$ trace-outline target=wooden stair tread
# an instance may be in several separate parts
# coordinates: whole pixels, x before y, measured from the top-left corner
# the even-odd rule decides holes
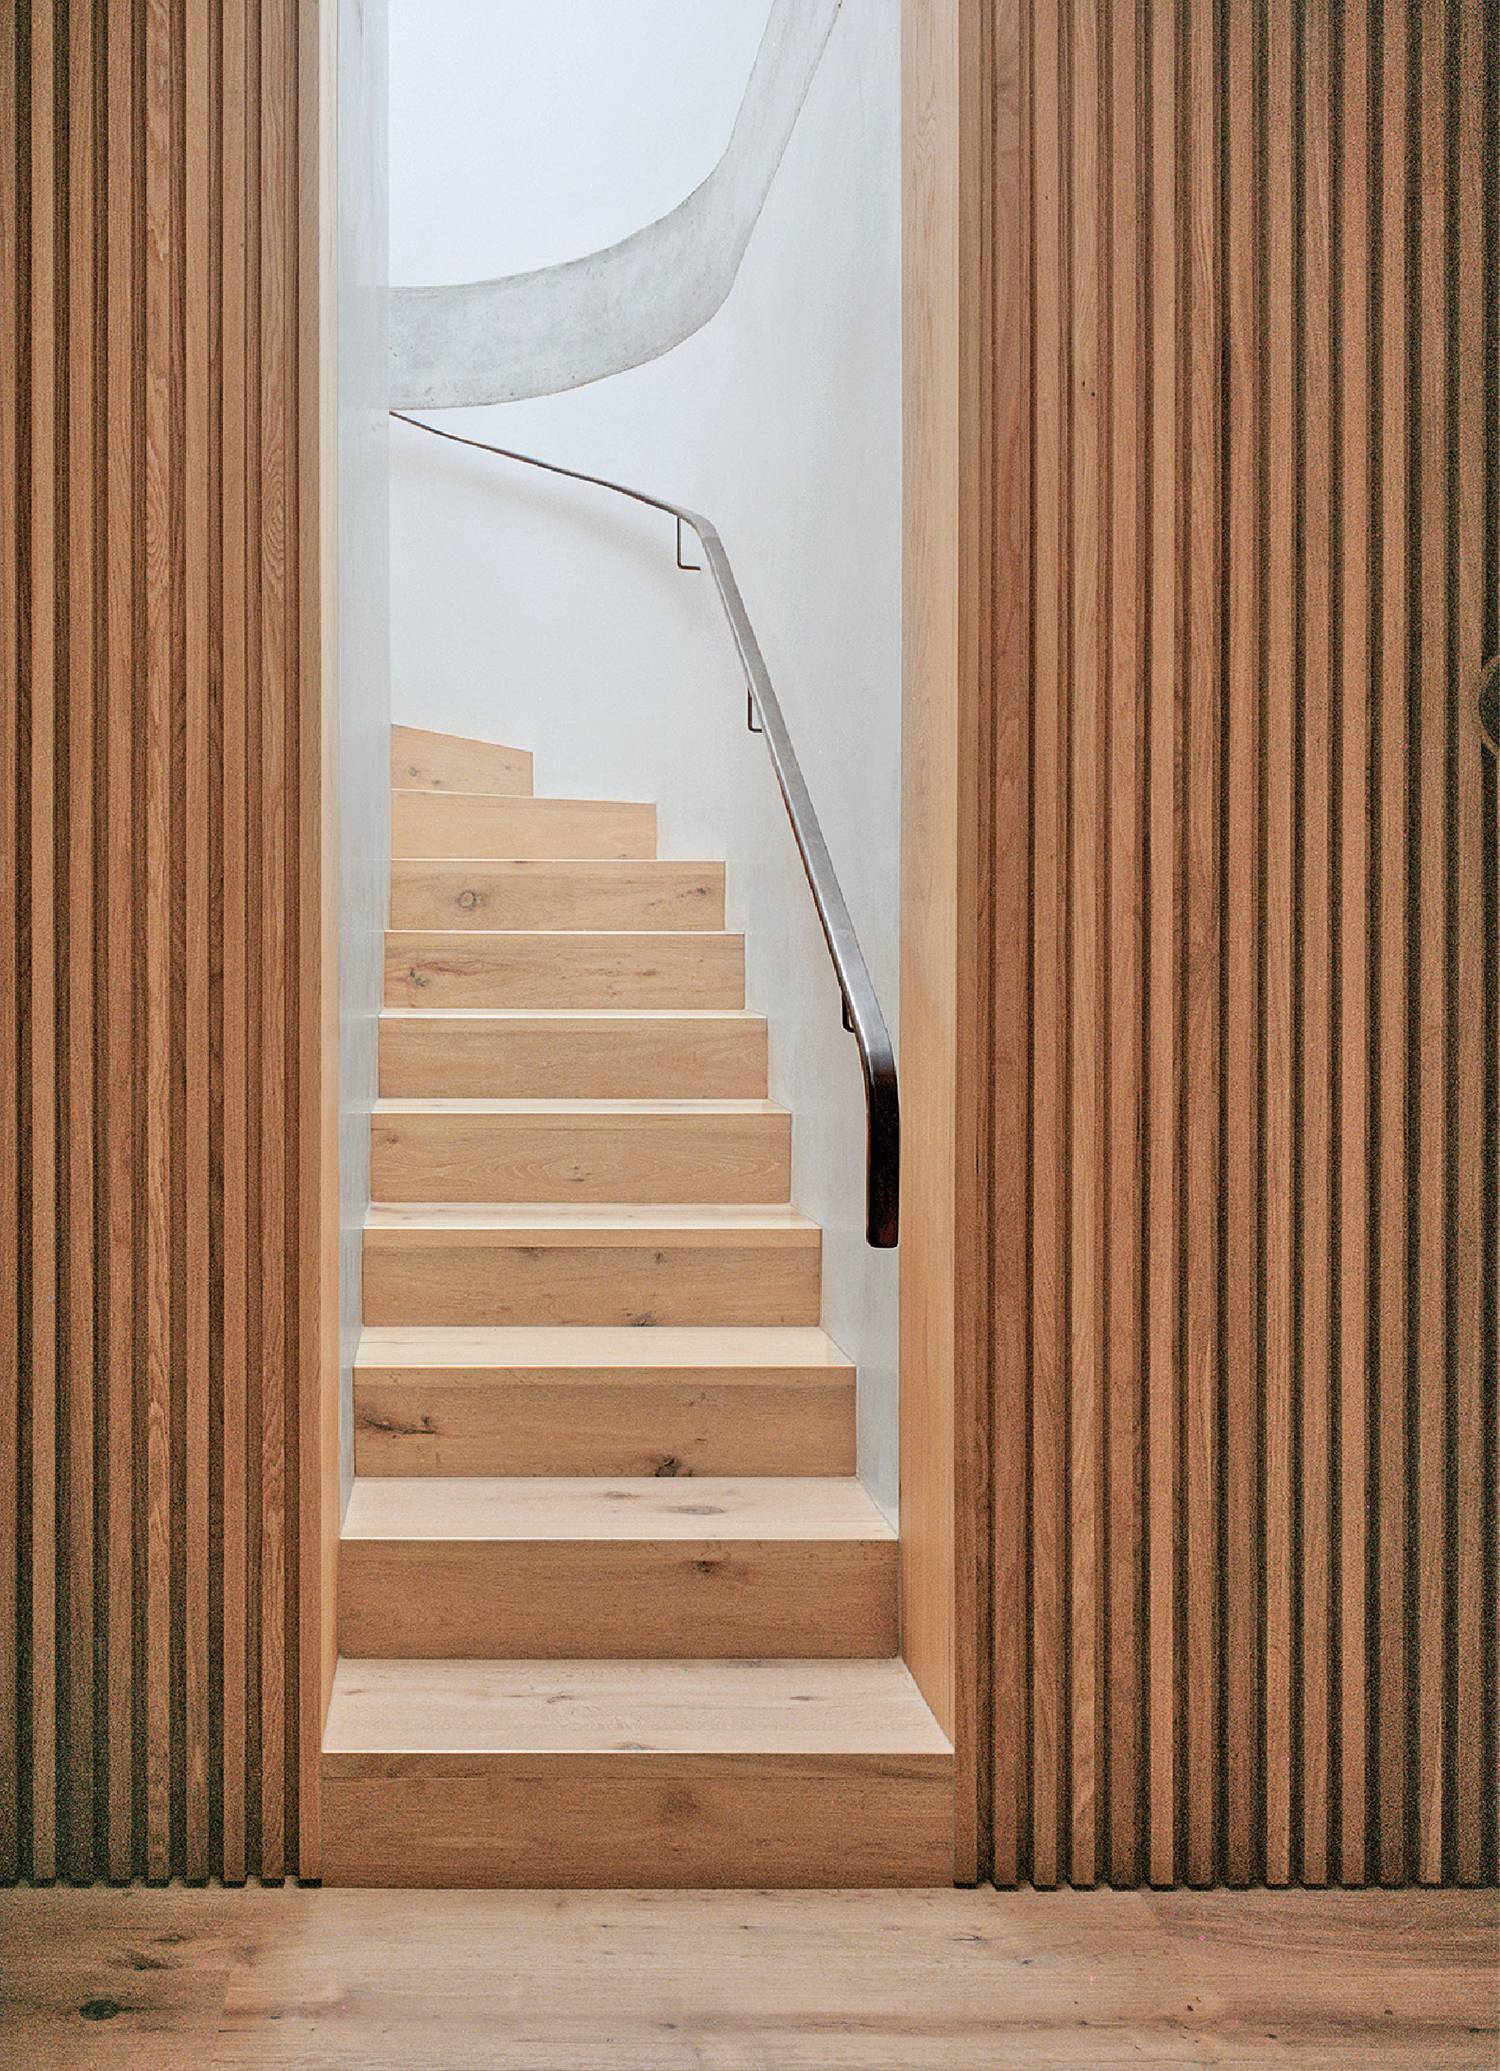
[[[373,1103],[372,1112],[377,1116],[446,1114],[463,1115],[585,1116],[672,1115],[708,1116],[719,1115],[784,1115],[789,1112],[782,1103],[764,1098],[626,1099],[459,1096],[400,1096],[382,1096]]]
[[[821,1237],[820,1226],[785,1204],[677,1204],[650,1206],[630,1204],[382,1203],[367,1210],[366,1233],[377,1241],[401,1239],[529,1245],[586,1244],[592,1249],[609,1243],[638,1244],[652,1236],[690,1236],[696,1243],[756,1241],[769,1244],[815,1245]]]
[[[816,1327],[748,1327],[586,1326],[368,1326],[362,1331],[354,1360],[354,1368],[409,1369],[577,1370],[589,1373],[666,1369],[742,1371],[795,1368],[821,1372],[846,1370],[852,1363],[826,1332]]]
[[[388,1005],[380,1009],[380,1020],[466,1022],[545,1026],[556,1022],[630,1026],[638,1022],[675,1023],[681,1022],[732,1023],[763,1022],[764,1015],[747,1008],[648,1008],[420,1007]]]
[[[342,1540],[621,1542],[625,1541],[894,1541],[893,1527],[854,1477],[771,1477],[736,1479],[704,1476],[684,1479],[580,1477],[422,1477],[356,1478],[343,1524]]]
[[[450,946],[455,951],[470,951],[486,942],[537,941],[592,942],[607,945],[642,942],[649,945],[663,941],[682,943],[698,951],[720,939],[742,940],[738,931],[719,929],[708,930],[631,928],[617,929],[548,927],[539,929],[418,928],[412,929],[393,928],[387,931],[389,941],[431,943],[440,948]]]
[[[622,1660],[497,1661],[380,1659],[339,1660],[324,1735],[325,1756],[380,1752],[424,1754],[501,1752],[716,1754],[920,1754],[946,1762],[952,1749],[901,1660],[824,1658],[812,1660]]]
[[[507,807],[515,806],[519,801],[529,806],[564,809],[601,807],[607,810],[626,808],[642,810],[653,809],[648,801],[615,799],[562,797],[552,794],[535,796],[487,790],[481,786],[469,790],[419,785],[398,785],[392,787],[393,795],[400,798],[436,798],[466,800],[492,800]],[[400,858],[394,860],[443,860],[425,857],[420,859]]]

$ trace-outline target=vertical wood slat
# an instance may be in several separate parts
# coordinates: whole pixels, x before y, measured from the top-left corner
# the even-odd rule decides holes
[[[1025,252],[1028,438],[998,443],[997,510],[1028,513],[1028,551],[1000,569],[1025,585],[1028,615],[1030,983],[996,995],[1024,1017],[1031,1129],[1024,1156],[1030,1255],[996,1259],[997,1298],[1027,1319],[1026,1436],[1027,1501],[995,1512],[995,1645],[1021,1747],[996,1762],[996,1871],[1015,1882],[1476,1882],[1497,1869],[1484,1809],[1497,1732],[1492,1344],[1497,1038],[1485,928],[1500,838],[1496,773],[1480,757],[1472,694],[1497,613],[1484,576],[1500,505],[1481,214],[1496,155],[1480,0],[1184,8],[1170,0],[1013,0],[998,31],[1027,43],[1024,165],[995,191],[995,234]]]
[[[1451,1347],[1447,1298],[1449,1219],[1449,1081],[1448,971],[1452,952],[1448,872],[1450,689],[1446,583],[1450,566],[1447,313],[1447,0],[1425,0],[1419,13],[1419,103],[1417,261],[1417,461],[1415,565],[1419,646],[1416,675],[1414,884],[1416,959],[1415,1183],[1416,1261],[1413,1389],[1416,1454],[1416,1876],[1421,1883],[1441,1882],[1446,1818],[1447,1694],[1448,1393]]]
[[[1368,1876],[1368,1740],[1372,1687],[1369,1657],[1369,1516],[1373,1492],[1368,1471],[1371,1357],[1369,1323],[1373,1097],[1369,1080],[1372,754],[1370,588],[1375,572],[1369,533],[1372,411],[1370,300],[1372,286],[1370,158],[1372,27],[1365,9],[1345,9],[1336,75],[1342,86],[1335,157],[1341,183],[1337,211],[1341,227],[1335,309],[1341,344],[1336,432],[1339,440],[1337,706],[1341,729],[1338,984],[1339,1301],[1338,1330],[1339,1691],[1337,1845],[1332,1874],[1345,1885],[1361,1886]]]
[[[136,984],[138,889],[133,871],[114,868],[103,887],[108,1005],[104,1061],[104,1116],[108,1148],[105,1213],[101,1223],[106,1301],[106,1365],[101,1380],[107,1429],[107,1497],[103,1523],[108,1562],[105,1691],[107,1790],[105,1875],[124,1882],[135,1868],[137,1788],[134,1770],[136,1678],[135,1384],[139,1294],[137,1214],[139,1087],[136,1046],[139,1026]],[[119,6],[109,12],[105,61],[108,416],[106,515],[109,568],[106,628],[106,852],[114,858],[130,854],[135,845],[136,678],[140,613],[137,441],[139,437],[137,319],[139,309],[136,36],[133,10]]]
[[[1407,231],[1410,187],[1409,19],[1405,0],[1386,0],[1381,17],[1380,196],[1379,540],[1380,552],[1377,629],[1379,776],[1379,1085],[1378,1338],[1380,1367],[1377,1387],[1378,1463],[1378,1846],[1380,1882],[1404,1883],[1410,1859],[1407,1836],[1407,1741],[1411,1704],[1407,1650],[1408,1586],[1407,1371],[1409,1344],[1407,1119],[1410,1081],[1408,1052],[1409,718],[1409,371],[1406,330],[1414,287]]]
[[[145,32],[144,531],[145,880],[144,884],[146,1135],[143,1182],[146,1322],[145,1485],[145,1781],[146,1876],[156,1882],[171,1875],[174,1632],[171,1455],[173,1429],[172,1378],[179,1324],[174,1297],[171,1230],[173,1209],[172,900],[174,891],[172,766],[175,608],[181,592],[174,560],[174,270],[179,261],[175,203],[172,0],[146,0]]]
[[[1178,578],[1182,529],[1180,425],[1180,207],[1177,126],[1180,69],[1176,18],[1162,9],[1149,13],[1151,363],[1150,424],[1149,667],[1145,688],[1149,712],[1147,891],[1149,928],[1146,1010],[1149,1092],[1145,1131],[1147,1202],[1146,1256],[1149,1528],[1147,1589],[1149,1609],[1149,1881],[1160,1886],[1176,1882],[1181,1798],[1180,1417],[1182,1198],[1178,1145],[1182,1102],[1178,1004],[1181,970],[1181,886],[1177,829],[1180,816],[1182,603]]]
[[[1108,1879],[1127,1887],[1142,1880],[1143,1755],[1143,1559],[1142,1450],[1144,1430],[1142,1279],[1145,1169],[1141,1155],[1144,1094],[1142,1044],[1145,765],[1143,700],[1139,694],[1115,699],[1112,685],[1142,682],[1146,635],[1142,574],[1146,563],[1143,455],[1146,285],[1143,269],[1120,258],[1140,245],[1145,207],[1135,17],[1123,8],[1102,11],[1110,39],[1101,56],[1108,72],[1104,162],[1108,186],[1105,240],[1110,288],[1107,345],[1110,385],[1108,473],[1108,646],[1100,685],[1108,769],[1108,1071],[1104,1110],[1109,1119],[1107,1202],[1107,1336],[1103,1410],[1108,1432],[1107,1603],[1109,1658],[1107,1705]]]
[[[1043,1887],[1065,1878],[1062,1838],[1065,1715],[1063,1578],[1067,1556],[1063,1433],[1065,1412],[1066,1310],[1063,1184],[1066,931],[1061,882],[1066,838],[1064,698],[1034,693],[1033,894],[1033,1027],[1048,1031],[1048,1040],[1032,1048],[1032,1365],[1031,1424],[1033,1541],[1032,1546],[1029,1875]],[[1063,237],[1060,103],[1063,17],[1057,0],[1041,0],[1032,13],[1033,179],[1034,414],[1033,587],[1037,603],[1033,640],[1033,684],[1060,685],[1065,649],[1061,634],[1063,548],[1060,499],[1065,459],[1060,430],[1063,409],[1062,308]]]
[[[95,798],[94,740],[97,499],[96,427],[100,420],[96,385],[97,213],[94,174],[95,110],[92,96],[75,99],[70,91],[67,164],[68,406],[66,554],[68,570],[66,933],[66,1120],[62,1135],[67,1164],[66,1363],[67,1527],[63,1532],[68,1684],[65,1869],[74,1882],[90,1882],[95,1862],[94,1544],[95,1190]],[[68,11],[69,84],[92,73],[95,56],[93,10],[75,6]]]
[[[1262,1411],[1265,1503],[1263,1676],[1264,1874],[1269,1885],[1286,1885],[1293,1876],[1295,1507],[1294,1502],[1295,1271],[1294,870],[1296,847],[1295,747],[1296,705],[1290,691],[1295,675],[1296,358],[1292,138],[1294,115],[1293,43],[1296,0],[1268,0],[1265,28],[1266,176],[1266,561],[1265,866],[1261,1057],[1263,1082],[1262,1255],[1264,1370]]]
[[[1028,1691],[1028,1572],[1025,1549],[1010,1522],[1026,1506],[1029,1480],[1029,1335],[1026,1303],[994,1300],[994,1291],[1029,1284],[1030,1015],[998,1020],[993,1033],[993,1258],[992,1281],[995,1445],[991,1563],[996,1664],[991,1695],[994,1873],[1001,1881],[1016,1881],[1029,1792],[1029,1748],[1014,1724],[1024,1716]],[[1026,998],[1030,984],[1031,529],[1029,508],[1016,500],[995,514],[995,828],[996,832],[994,996]],[[1017,371],[1018,379],[995,383],[996,447],[1017,457],[1029,452],[1032,431],[1027,383],[1018,373],[1030,365],[1030,211],[1015,208],[996,228],[996,365]],[[1032,178],[1028,113],[1029,23],[1014,15],[996,24],[996,119],[994,142],[997,183],[1022,191]]]
[[[1327,1882],[1330,1761],[1331,1581],[1330,1496],[1333,1329],[1332,1142],[1333,769],[1331,495],[1332,339],[1330,321],[1330,10],[1317,5],[1300,12],[1298,139],[1301,280],[1297,323],[1301,361],[1298,452],[1300,474],[1298,738],[1299,841],[1294,900],[1298,918],[1296,1048],[1299,1240],[1294,1268],[1300,1334],[1297,1355],[1301,1402],[1298,1485],[1300,1616],[1299,1870],[1302,1882]]]
[[[220,396],[221,486],[221,620],[222,1036],[222,1368],[219,1436],[222,1536],[220,1628],[222,1667],[220,1758],[222,1874],[227,1883],[241,1883],[247,1874],[247,1574],[248,1318],[249,1288],[248,1111],[252,1103],[248,1068],[246,750],[247,724],[246,384],[249,357],[246,290],[246,216],[249,110],[246,82],[246,9],[224,7],[221,24],[222,143],[220,220],[221,226],[223,372]]]
[[[0,1446],[0,1788],[0,1881],[16,1879],[22,1862],[20,1633],[24,1587],[19,1513],[24,1474],[20,1451],[22,1402],[20,1201],[22,1162],[19,896],[0,898],[0,1211],[0,1420],[16,1441]],[[0,303],[0,495],[19,508],[21,321],[23,233],[19,207],[19,153],[30,129],[20,103],[20,14],[0,27],[0,276],[14,288]],[[13,689],[0,700],[0,875],[18,896],[21,883],[20,757],[23,741],[19,694],[21,651],[20,605],[22,577],[17,527],[0,527],[0,678]]]
[[[260,374],[259,422],[260,620],[261,933],[260,1232],[265,1253],[279,1257],[286,1243],[287,1104],[286,1095],[287,700],[289,569],[287,386],[293,363],[285,333],[291,314],[287,276],[285,168],[287,23],[284,0],[262,0],[260,26]],[[260,1398],[260,1844],[263,1873],[279,1878],[284,1867],[285,1707],[284,1611],[286,1578],[287,1290],[279,1273],[261,1279]]]
[[[1456,1321],[1451,1386],[1455,1456],[1453,1480],[1453,1681],[1454,1781],[1452,1872],[1461,1884],[1479,1884],[1484,1873],[1486,1776],[1485,1690],[1485,1380],[1482,1307],[1472,1292],[1486,1284],[1483,1244],[1486,1168],[1476,1150],[1485,1143],[1484,967],[1498,937],[1484,925],[1483,903],[1469,889],[1482,883],[1485,792],[1484,750],[1465,695],[1485,661],[1484,595],[1485,541],[1483,246],[1470,227],[1480,221],[1497,171],[1492,160],[1486,177],[1481,129],[1484,107],[1477,92],[1459,92],[1450,131],[1452,204],[1448,212],[1448,278],[1453,284],[1448,351],[1456,393],[1452,406],[1454,633],[1450,697],[1453,703],[1456,947],[1449,973],[1456,1030],[1456,1089],[1452,1136],[1456,1200],[1451,1265]],[[1484,28],[1476,12],[1455,6],[1453,62],[1457,81],[1484,78]],[[1489,1085],[1495,1086],[1496,1058],[1488,1058]],[[1496,1184],[1493,1158],[1488,1185]]]
[[[1214,1882],[1220,1847],[1218,1771],[1222,1696],[1220,1414],[1220,1205],[1222,1181],[1220,748],[1221,676],[1221,350],[1219,181],[1222,174],[1219,57],[1215,9],[1188,10],[1184,111],[1186,383],[1184,397],[1187,531],[1184,578],[1186,612],[1183,998],[1186,1123],[1184,1193],[1186,1218],[1183,1471],[1185,1535],[1185,1877],[1194,1885]]]
[[[59,352],[56,243],[59,178],[56,119],[59,86],[55,12],[43,7],[30,15],[30,231],[31,311],[28,364],[30,468],[29,732],[29,1051],[23,1083],[30,1084],[29,1184],[23,1184],[23,1214],[29,1222],[31,1263],[29,1316],[31,1469],[30,1596],[30,1754],[33,1876],[50,1882],[57,1870],[57,1603],[59,1502],[57,1440],[58,1338],[56,915],[58,701],[56,486]]]
[[[1231,39],[1226,57],[1225,202],[1225,350],[1230,376],[1226,407],[1225,663],[1224,958],[1224,1317],[1225,1879],[1244,1886],[1257,1874],[1258,1692],[1258,1372],[1259,938],[1259,777],[1262,757],[1261,544],[1257,462],[1264,430],[1261,412],[1257,287],[1259,184],[1254,40],[1244,35]]]
[[[184,1849],[186,1878],[193,1883],[209,1876],[210,1662],[209,1600],[210,1398],[214,1383],[210,1341],[210,999],[210,560],[213,542],[209,526],[210,360],[213,282],[210,270],[209,161],[211,133],[210,10],[187,5],[183,29],[183,314],[185,361],[182,417],[184,532],[183,904],[184,978],[182,1013],[184,1064],[183,1192],[204,1210],[186,1217],[183,1304],[186,1372],[184,1454]]]
[[[1101,1755],[1103,1300],[1103,1158],[1079,1158],[1075,1147],[1100,1136],[1104,1006],[1100,901],[1105,875],[1101,834],[1105,779],[1103,581],[1108,538],[1100,521],[1104,505],[1105,370],[1101,324],[1101,200],[1099,7],[1096,0],[1073,0],[1068,74],[1067,273],[1073,314],[1067,338],[1068,398],[1063,421],[1071,449],[1066,546],[1073,572],[1066,677],[1072,712],[1067,783],[1067,920],[1069,940],[1067,1194],[1068,1552],[1068,1876],[1089,1884],[1097,1877],[1100,1810],[1104,1794]]]
[[[0,721],[0,1069],[7,1090],[0,1114],[0,1406],[9,1436],[0,1475],[0,1879],[316,1875],[316,1809],[298,1798],[320,1722],[301,1673],[318,1623],[316,1558],[304,1568],[296,1537],[318,1526],[319,1194],[297,1177],[317,1161],[321,1057],[302,1037],[317,1012],[322,919],[318,769],[322,751],[317,563],[318,265],[317,28],[282,0],[129,0],[106,10],[58,0],[10,13],[0,44],[0,480],[0,665],[7,677]],[[266,1321],[276,1350],[272,1417],[263,1430],[248,1393]],[[251,817],[273,840],[250,901]],[[269,1142],[250,1202],[249,1144]],[[270,485],[247,522],[251,474]]]

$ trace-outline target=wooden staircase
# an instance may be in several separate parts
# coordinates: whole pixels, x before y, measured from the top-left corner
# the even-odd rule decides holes
[[[393,729],[393,871],[360,1347],[355,1368],[355,1485],[340,1539],[338,1663],[322,1763],[325,1882],[380,1885],[659,1886],[947,1884],[952,1876],[952,1752],[898,1656],[896,1536],[854,1476],[854,1370],[820,1327],[820,1230],[790,1206],[791,1116],[767,1097],[766,1024],[745,1010],[743,938],[725,931],[723,865],[658,860],[653,806],[534,797],[529,755],[494,744]]]

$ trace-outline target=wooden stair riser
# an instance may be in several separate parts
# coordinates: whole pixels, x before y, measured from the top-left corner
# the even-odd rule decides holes
[[[671,1016],[589,1014],[482,1017],[388,1009],[380,1021],[380,1089],[383,1097],[421,1096],[614,1099],[764,1098],[767,1088],[767,1030],[763,1018],[732,1013]]]
[[[724,933],[390,931],[386,940],[385,1004],[392,1006],[439,1008],[616,1008],[625,1009],[742,1008],[744,1003],[744,938]]]
[[[852,1475],[855,1464],[854,1370],[703,1369],[697,1372],[387,1370],[360,1367],[354,1376],[355,1472],[373,1476],[602,1475]]]
[[[706,1536],[701,1539],[343,1539],[339,1573],[339,1652],[345,1656],[580,1658],[887,1657],[896,1651],[897,1546],[894,1538],[729,1539]]]
[[[643,1233],[638,1243],[480,1246],[465,1242],[402,1242],[402,1232],[369,1232],[364,1249],[364,1320],[373,1325],[643,1325],[694,1326],[816,1325],[821,1310],[819,1244],[695,1243],[690,1235]]]
[[[371,1119],[372,1194],[379,1201],[578,1201],[598,1203],[779,1202],[790,1198],[791,1116],[785,1111],[684,1110],[521,1112],[380,1111]]]
[[[402,725],[391,726],[391,781],[393,790],[444,791],[492,794],[531,795],[533,788],[533,757],[529,752],[489,742],[463,738]]]
[[[941,1755],[659,1755],[612,1751],[600,1754],[323,1756],[323,1875],[325,1884],[542,1888],[865,1888],[948,1885],[953,1875],[952,1758]]]
[[[650,858],[656,854],[656,808],[647,804],[400,790],[392,796],[392,857],[398,859]]]
[[[397,929],[722,930],[724,926],[724,874],[723,865],[664,861],[438,861],[396,861],[392,867],[390,923]]]

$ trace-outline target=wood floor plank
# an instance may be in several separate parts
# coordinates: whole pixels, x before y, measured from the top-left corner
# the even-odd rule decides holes
[[[1244,2061],[1270,2066],[1488,2066],[1496,2053],[1494,1924],[1489,1894],[1143,1894],[964,1891],[793,1893],[193,1891],[32,1891],[0,1894],[7,1959],[7,2029],[16,2049],[41,2071],[80,2061],[79,2005],[106,2003],[120,2010],[87,2028],[89,2062],[184,2067],[275,2063],[300,2071],[357,2063],[376,2071],[651,2071],[723,2071],[752,2062],[787,2071],[908,2071],[918,2047],[925,2071],[988,2071],[1005,2066]]]

